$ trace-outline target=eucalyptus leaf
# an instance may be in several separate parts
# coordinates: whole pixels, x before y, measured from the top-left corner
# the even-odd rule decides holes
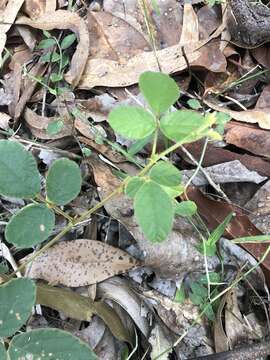
[[[173,165],[169,162],[164,161],[160,161],[154,165],[151,169],[149,173],[150,178],[161,185],[168,186],[176,186],[180,184],[181,180],[181,172]]]
[[[52,231],[54,227],[55,223],[55,217],[54,212],[43,204],[31,204],[26,206],[20,210],[14,215],[11,218],[5,229],[5,234],[6,240],[14,245],[18,248],[28,248],[40,243],[48,238]]]
[[[144,96],[148,103],[155,112],[159,114],[166,111],[176,102],[180,95],[180,92],[178,86],[174,80],[168,75],[163,73],[157,72],[147,71],[142,74],[139,79],[139,84],[140,90]]]
[[[163,190],[161,186],[156,183],[152,181],[148,181],[137,191],[134,202],[135,216],[139,224],[147,238],[149,240],[152,242],[161,242],[165,240],[169,234],[172,228],[174,211],[172,201],[169,195]]]
[[[180,141],[187,142],[192,142],[206,136],[209,129],[209,119],[203,116],[199,113],[191,110],[179,110],[167,114],[162,117],[160,123],[160,128],[164,135],[171,140],[178,142]]]
[[[0,286],[0,337],[7,337],[12,335],[22,327],[27,320],[31,314],[32,308],[35,304],[36,292],[36,287],[33,281],[29,279],[21,278],[17,278],[19,279],[14,279]]]
[[[40,359],[49,360],[97,360],[97,357],[87,344],[67,332],[56,329],[38,329],[14,336],[10,344],[8,352],[10,360],[18,360],[27,359],[36,360]]]
[[[148,112],[142,108],[133,106],[119,106],[111,111],[109,115],[108,121],[113,130],[117,133],[125,138],[135,140],[142,139],[152,134],[156,128],[156,122],[153,116]]]
[[[68,203],[78,196],[80,191],[82,182],[81,173],[79,166],[73,161],[65,158],[62,158],[55,161],[50,168],[46,180],[46,185],[47,197],[49,201],[55,204],[60,205],[64,205]]]
[[[36,161],[31,153],[25,150],[23,146],[15,142],[7,140],[0,140],[0,194],[17,198],[34,198],[40,190],[40,179]]]

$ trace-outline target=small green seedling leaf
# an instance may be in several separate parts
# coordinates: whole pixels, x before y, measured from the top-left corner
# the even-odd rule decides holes
[[[10,343],[8,353],[11,360],[31,359],[36,360],[40,359],[49,360],[99,360],[95,354],[86,343],[75,337],[69,333],[58,329],[37,329],[39,330],[34,330],[21,334],[15,336]]]
[[[79,166],[75,162],[68,159],[62,159],[55,160],[49,170],[46,181],[46,185],[47,197],[49,201],[55,204],[60,205],[64,205],[76,198],[80,191],[82,182],[81,173]]]
[[[46,63],[47,62],[55,62],[59,61],[61,57],[59,53],[55,52],[51,53],[48,53],[41,56],[40,59],[41,61]]]
[[[22,327],[27,320],[31,314],[32,308],[34,306],[36,297],[36,287],[33,281],[29,279],[23,278],[17,278],[19,279],[14,279],[0,286],[0,337],[7,337],[12,335]]]
[[[13,244],[18,248],[29,248],[35,245],[40,243],[48,238],[52,231],[54,227],[55,223],[55,217],[54,212],[43,204],[31,204],[26,206],[19,211],[14,215],[11,218],[5,229],[5,236],[8,242]]]
[[[86,157],[88,157],[92,155],[92,150],[86,147],[83,147],[81,151],[82,151],[82,154]]]
[[[175,213],[183,217],[190,217],[194,215],[197,211],[197,207],[195,203],[193,201],[189,201],[190,200],[186,201],[182,201],[182,202],[177,204],[175,208]]]
[[[37,47],[37,49],[47,49],[55,45],[56,43],[55,39],[50,37],[50,38],[45,39],[41,40]]]
[[[63,121],[59,119],[59,120],[52,121],[52,122],[48,124],[47,129],[46,129],[48,134],[54,136],[52,135],[57,135],[62,129],[64,125],[64,123]]]
[[[185,294],[184,287],[182,286],[178,289],[177,289],[174,299],[175,302],[182,304],[184,303],[186,295],[185,297]]]
[[[220,134],[223,135],[226,123],[230,121],[231,120],[231,116],[227,114],[221,112],[217,112],[215,113],[216,121],[216,126],[215,130]]]
[[[141,177],[133,176],[128,182],[125,187],[125,194],[130,197],[133,198],[134,198],[137,192],[140,188],[145,182]]]
[[[54,83],[62,80],[63,78],[63,74],[53,73],[50,75],[50,80]]]
[[[17,198],[34,198],[40,191],[40,178],[36,162],[32,154],[25,150],[23,146],[15,142],[6,140],[0,140],[0,194]]]
[[[161,186],[156,183],[152,181],[148,181],[138,190],[135,196],[134,204],[135,216],[140,226],[149,241],[154,242],[161,242],[165,240],[169,234],[172,228],[174,212],[173,207],[172,201],[168,194],[163,190]]]
[[[176,102],[180,95],[180,92],[177,84],[169,75],[158,72],[147,71],[142,74],[139,79],[139,84],[140,90],[151,107],[157,114],[167,111],[170,107],[172,105]]]
[[[200,103],[197,99],[189,99],[187,102],[190,108],[194,110],[198,110],[202,108],[201,104]]]
[[[172,186],[176,186],[180,184],[181,180],[181,172],[173,165],[170,162],[160,161],[154,165],[151,169],[149,173],[149,177],[154,181],[162,185],[171,187]]]
[[[61,44],[61,49],[64,50],[68,48],[74,43],[76,39],[76,35],[74,34],[70,34],[66,36],[65,37],[62,41]]]
[[[209,237],[205,242],[203,245],[203,243],[198,246],[198,250],[202,253],[204,253],[204,246],[205,248],[205,252],[207,256],[214,256],[216,253],[216,244],[221,237],[224,233],[227,226],[231,220],[234,215],[234,213],[230,213],[224,220],[221,224],[219,224],[217,228],[211,233]]]
[[[44,30],[43,31],[42,30],[43,34],[46,38],[50,38],[51,36],[51,35],[48,31]]]
[[[3,360],[7,360],[7,354],[4,344],[0,342],[0,359]]]
[[[180,141],[187,142],[192,142],[201,138],[205,136],[209,130],[209,124],[211,119],[206,118],[199,113],[192,110],[179,110],[167,114],[161,118],[160,125],[161,130],[165,136],[171,140],[178,142]]]
[[[115,132],[119,134],[125,138],[135,140],[142,139],[152,134],[156,128],[156,122],[154,118],[150,113],[143,109],[139,107],[131,106],[119,106],[111,111],[109,115],[108,122]]]

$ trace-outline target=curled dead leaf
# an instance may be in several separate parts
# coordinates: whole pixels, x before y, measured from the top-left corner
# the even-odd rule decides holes
[[[139,262],[122,250],[98,241],[86,239],[79,239],[77,240],[60,242],[49,249],[34,260],[29,268],[28,277],[36,279],[43,279],[51,283],[61,284],[66,286],[75,287],[83,286],[97,283],[117,274],[123,273],[139,265]]]
[[[69,71],[65,75],[65,80],[71,84],[75,87],[79,82],[83,73],[88,58],[89,50],[89,38],[88,29],[86,24],[84,20],[76,13],[64,10],[59,10],[49,13],[45,13],[36,20],[32,20],[26,17],[20,17],[16,22],[17,24],[28,25],[34,28],[45,30],[61,29],[62,30],[69,30],[73,31],[76,35],[79,42],[77,46],[76,50],[72,58],[70,67]]]
[[[28,108],[25,109],[24,116],[25,120],[30,129],[31,133],[36,137],[40,139],[58,139],[72,134],[72,130],[73,126],[72,121],[69,117],[63,118],[61,116],[61,120],[63,121],[63,126],[59,133],[52,135],[47,132],[48,125],[60,119],[59,118],[59,117],[50,117],[41,116],[35,113],[35,112]]]

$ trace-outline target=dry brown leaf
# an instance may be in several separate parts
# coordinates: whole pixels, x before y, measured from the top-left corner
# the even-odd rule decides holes
[[[6,34],[9,29],[14,22],[19,11],[21,7],[24,2],[24,0],[9,0],[4,10],[0,9],[0,57],[1,55],[3,50],[6,42]]]
[[[62,116],[61,119],[63,122],[63,127],[60,131],[60,132],[54,135],[48,134],[47,129],[48,125],[59,119],[59,117],[44,117],[37,114],[35,112],[28,108],[26,108],[24,113],[24,117],[26,122],[29,127],[32,134],[36,137],[40,139],[58,139],[72,134],[73,124],[72,120],[68,117],[63,118]]]
[[[183,24],[182,31],[180,41],[181,46],[189,44],[188,45],[199,41],[199,32],[198,19],[196,14],[191,4],[186,4],[184,5]]]
[[[150,47],[146,38],[124,19],[118,17],[108,12],[88,12],[88,17],[90,41],[90,58],[103,58],[123,62],[147,49],[150,50]]]
[[[236,111],[225,108],[206,100],[204,100],[204,103],[208,105],[211,108],[219,112],[221,112],[225,113],[229,115],[235,120],[243,122],[252,123],[258,123],[259,126],[263,129],[270,129],[270,113],[268,113],[264,111],[258,110],[254,110]]]
[[[69,30],[73,31],[76,35],[78,40],[79,41],[75,52],[72,58],[70,67],[69,71],[65,75],[65,80],[69,83],[75,86],[79,83],[87,61],[89,52],[89,38],[88,29],[86,24],[84,20],[77,14],[73,12],[62,10],[58,10],[51,13],[46,13],[40,17],[36,20],[32,20],[26,17],[20,17],[16,22],[17,24],[28,25],[35,28],[43,30],[47,30],[60,29]]]
[[[158,57],[163,72],[168,73],[172,73],[186,69],[186,62],[184,57],[182,54],[181,46],[176,45],[156,52],[157,58],[155,56],[154,52],[143,52],[140,54],[135,56],[124,64],[121,64],[117,61],[106,59],[89,59],[80,83],[78,88],[86,89],[90,89],[96,86],[123,87],[137,83],[139,78],[140,74],[148,70],[159,71],[157,60]],[[189,60],[193,61],[200,57],[200,51],[195,51],[189,55]]]
[[[260,129],[253,125],[239,123],[231,121],[226,126],[225,139],[226,143],[234,145],[247,151],[251,153],[269,158],[270,156],[270,132],[267,130]]]
[[[58,0],[25,0],[24,6],[23,9],[26,14],[32,19],[36,19],[42,15],[47,12],[54,12],[56,9],[56,1]]]
[[[98,284],[97,288],[98,296],[102,298],[112,300],[118,304],[128,313],[135,323],[136,325],[144,335],[147,339],[149,332],[149,326],[148,322],[147,317],[142,315],[141,312],[142,301],[139,296],[135,293],[129,285],[127,281],[118,277],[114,277]],[[143,305],[146,307],[145,310],[147,309],[146,305]]]
[[[9,122],[11,119],[11,118],[8,114],[1,112],[0,113],[0,129],[7,130],[9,129]]]
[[[123,273],[139,265],[139,262],[122,250],[98,241],[86,239],[80,239],[71,241],[63,241],[55,245],[34,260],[29,268],[28,276],[35,279],[39,278],[55,284],[60,284],[71,287],[78,287],[97,283],[117,274]]]
[[[122,64],[116,61],[107,59],[89,59],[80,83],[78,88],[86,89],[90,89],[96,86],[121,87],[132,85],[137,83],[141,73],[150,70],[159,72],[158,61],[163,72],[170,74],[186,69],[187,66],[185,57],[182,55],[183,50],[181,45],[178,44],[155,52],[144,52],[131,58],[126,63]],[[187,49],[186,51],[190,64],[201,56],[201,48],[211,40],[219,36],[223,30],[225,26],[223,23],[209,38],[210,39],[200,41]]]
[[[37,82],[33,81],[32,79],[27,77],[24,84],[24,89],[21,95],[19,100],[16,105],[15,109],[15,113],[14,117],[15,121],[19,118],[23,111],[27,102],[28,102],[32,95],[37,85]],[[45,65],[40,63],[36,63],[30,71],[30,75],[34,77],[42,76],[44,73],[46,69]]]

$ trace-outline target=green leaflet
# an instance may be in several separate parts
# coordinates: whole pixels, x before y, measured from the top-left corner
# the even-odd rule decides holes
[[[63,205],[67,204],[75,198],[77,197],[81,189],[82,180],[81,176],[81,172],[79,166],[75,162],[68,159],[63,158],[55,161],[49,169],[46,181],[46,187],[47,197],[49,201],[55,204],[59,205]]]
[[[7,337],[12,335],[22,327],[27,320],[31,314],[32,308],[35,304],[36,292],[36,287],[33,281],[23,278],[17,278],[19,279],[14,279],[0,286],[0,337]]]
[[[108,122],[115,132],[127,139],[137,140],[145,138],[152,134],[156,128],[156,121],[154,117],[148,112],[142,108],[133,106],[118,106],[109,113]]]
[[[161,242],[165,240],[169,234],[172,228],[174,212],[172,201],[169,195],[163,190],[161,186],[156,183],[152,181],[148,181],[138,190],[135,196],[134,203],[135,216],[147,239],[153,242]]]
[[[28,248],[41,242],[47,239],[51,233],[54,227],[55,223],[55,216],[53,211],[48,208],[44,205],[40,204],[31,204],[26,206],[20,210],[14,215],[11,218],[5,229],[5,235],[8,242],[14,245],[19,248]]]
[[[151,108],[158,114],[166,111],[176,102],[180,95],[180,92],[178,86],[174,80],[168,75],[163,73],[147,71],[142,74],[139,79],[139,84],[140,90],[144,96]]]
[[[161,185],[168,186],[177,186],[180,184],[181,180],[181,172],[173,165],[169,162],[161,161],[159,161],[152,167],[149,173],[150,178]]]
[[[34,198],[40,191],[40,180],[36,162],[32,154],[25,150],[23,146],[15,142],[7,140],[0,140],[0,194],[18,198]]]
[[[10,344],[8,352],[10,360],[16,360],[27,359],[36,360],[40,359],[49,360],[96,360],[98,359],[94,352],[89,348],[87,344],[67,332],[56,329],[37,329],[39,330],[34,330],[18,335],[14,336]]]

